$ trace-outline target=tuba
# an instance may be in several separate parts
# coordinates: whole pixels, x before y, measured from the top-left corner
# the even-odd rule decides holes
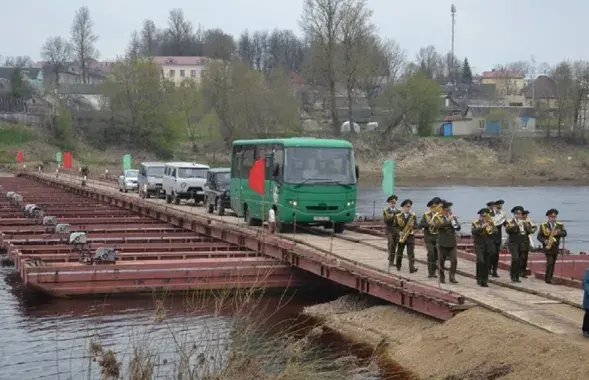
[[[506,218],[504,214],[503,213],[499,211],[492,217],[492,222],[495,227],[498,227],[502,225],[506,222]]]

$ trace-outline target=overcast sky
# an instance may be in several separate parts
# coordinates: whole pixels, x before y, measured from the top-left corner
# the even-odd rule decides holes
[[[99,37],[97,45],[103,60],[113,59],[124,51],[132,31],[140,28],[144,19],[152,19],[158,27],[165,27],[169,10],[174,7],[183,9],[185,16],[195,24],[200,24],[206,28],[220,28],[236,36],[244,30],[287,28],[299,31],[298,22],[303,0],[176,0],[164,1],[142,0],[101,0],[97,1],[69,0],[11,2],[4,0],[0,17],[0,56],[30,55],[34,60],[40,60],[40,49],[46,37],[59,35],[69,38],[70,26],[75,10],[81,6],[88,5],[95,24],[95,32]],[[563,59],[589,59],[589,50],[587,26],[589,18],[589,1],[583,0],[536,1],[526,0],[454,0],[457,10],[455,49],[457,57],[468,57],[474,72],[483,71],[498,63],[529,59],[533,54],[537,62],[555,63]],[[433,44],[439,52],[450,51],[451,33],[450,0],[367,0],[374,13],[373,19],[381,35],[398,41],[412,60],[420,47]]]

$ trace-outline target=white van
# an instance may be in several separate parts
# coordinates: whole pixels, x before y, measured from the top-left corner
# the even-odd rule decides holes
[[[204,187],[209,169],[208,165],[186,162],[169,162],[165,164],[163,180],[163,189],[165,198],[167,203],[173,202],[178,205],[182,199],[186,200],[190,199],[194,199],[195,203],[204,202]]]

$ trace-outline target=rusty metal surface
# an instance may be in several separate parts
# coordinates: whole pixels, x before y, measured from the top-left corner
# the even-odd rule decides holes
[[[30,175],[42,183],[50,184],[57,189],[62,189],[129,210],[158,219],[189,230],[215,238],[240,247],[244,246],[285,262],[321,277],[378,297],[439,319],[447,320],[466,307],[464,297],[449,290],[441,289],[390,274],[376,274],[371,270],[356,263],[339,260],[312,249],[275,236],[262,236],[254,230],[233,225],[212,224],[208,218],[175,210],[166,209],[155,204],[109,191],[102,191],[96,188],[83,187],[77,184],[68,184],[48,178]]]
[[[190,231],[163,221],[140,215],[133,211],[124,209],[23,178],[5,178],[0,181],[4,191],[15,191],[23,196],[22,205],[31,203],[41,207],[45,216],[56,216],[59,223],[70,223],[70,231],[82,231],[87,233],[87,243],[83,248],[92,254],[99,247],[115,248],[117,252],[117,263],[97,263],[89,264],[80,262],[80,250],[66,243],[70,234],[59,234],[47,230],[48,226],[43,226],[41,219],[26,218],[23,211],[8,201],[3,194],[0,203],[0,244],[26,284],[43,292],[59,297],[68,296],[161,291],[184,291],[190,289],[209,289],[255,287],[283,287],[309,285],[309,278],[292,267],[241,246]]]

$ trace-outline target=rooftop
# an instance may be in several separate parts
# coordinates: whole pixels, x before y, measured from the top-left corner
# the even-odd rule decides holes
[[[515,70],[504,70],[502,69],[498,70],[494,69],[492,70],[483,72],[483,76],[482,74],[483,79],[504,79],[508,78],[519,79],[523,79],[524,75],[519,72]]]
[[[201,66],[206,64],[212,60],[206,57],[196,56],[156,56],[151,59],[157,64],[160,65],[197,65]]]

